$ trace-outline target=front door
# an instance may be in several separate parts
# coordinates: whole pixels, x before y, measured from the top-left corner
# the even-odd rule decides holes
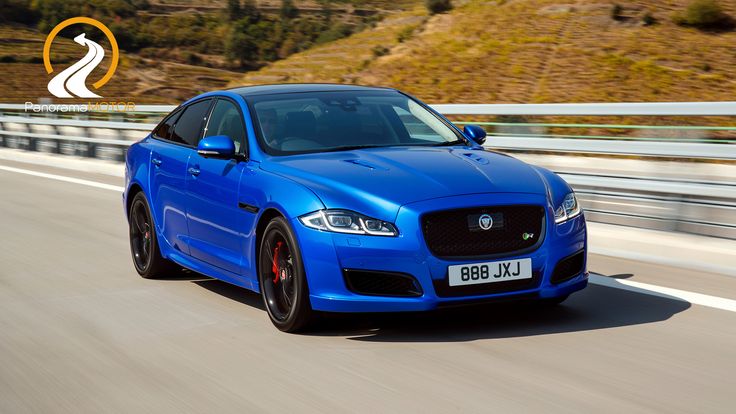
[[[204,136],[224,135],[230,137],[234,142],[238,158],[228,160],[203,157],[195,152],[190,159],[187,177],[189,245],[192,256],[229,272],[241,274],[241,266],[243,239],[249,235],[243,234],[244,229],[251,228],[256,215],[246,212],[238,207],[239,181],[248,164],[242,161],[246,157],[245,131],[242,114],[235,102],[220,97],[215,104],[205,128]]]

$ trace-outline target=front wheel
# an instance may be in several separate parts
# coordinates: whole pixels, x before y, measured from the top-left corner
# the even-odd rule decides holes
[[[286,220],[281,217],[276,217],[266,226],[260,245],[258,266],[260,290],[269,316],[273,324],[280,330],[286,332],[297,332],[307,327],[314,317],[309,300],[309,292],[300,251],[293,233]]]

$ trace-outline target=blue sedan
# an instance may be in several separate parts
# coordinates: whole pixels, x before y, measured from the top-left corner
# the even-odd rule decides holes
[[[485,130],[471,124],[461,130],[419,100],[394,89],[324,84],[293,84],[245,87],[202,94],[175,108],[147,137],[131,146],[127,154],[124,201],[129,224],[130,245],[135,268],[144,278],[165,277],[182,267],[261,293],[271,322],[280,330],[294,332],[308,327],[316,312],[392,312],[429,310],[444,306],[509,299],[558,303],[587,285],[586,257],[587,243],[585,220],[572,188],[555,173],[484,148]]]

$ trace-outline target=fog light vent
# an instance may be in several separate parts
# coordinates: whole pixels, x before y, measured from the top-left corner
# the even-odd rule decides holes
[[[363,295],[380,296],[392,296],[417,297],[422,295],[422,289],[414,277],[408,274],[380,271],[345,269],[343,271],[346,284],[349,290],[355,293]]]
[[[578,275],[583,271],[585,255],[584,249],[574,254],[560,260],[557,264],[552,275],[551,281],[554,285],[570,279]]]

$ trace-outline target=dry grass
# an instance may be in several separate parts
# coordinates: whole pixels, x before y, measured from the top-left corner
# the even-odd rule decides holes
[[[112,80],[97,92],[107,100],[114,101],[132,101],[140,104],[147,103],[176,103],[205,91],[224,88],[230,82],[241,77],[240,73],[144,58],[131,54],[121,53],[118,70]],[[52,76],[47,74],[42,63],[42,51],[45,34],[19,26],[1,25],[0,30],[0,59],[4,56],[12,56],[16,63],[0,63],[0,102],[23,102],[29,100],[36,101],[41,98],[53,98],[45,87]],[[56,72],[82,57],[86,50],[69,39],[57,37],[52,48],[52,63]],[[109,56],[90,76],[89,80],[96,80],[103,76],[109,65]],[[107,43],[102,41],[103,48],[109,50]],[[65,103],[75,101],[64,99]]]
[[[127,54],[122,57],[120,71],[101,92],[106,98],[142,102],[173,103],[202,91],[237,85],[282,82],[332,82],[370,84],[398,87],[431,102],[479,103],[484,102],[695,101],[733,100],[736,93],[736,32],[714,34],[677,26],[670,19],[675,11],[684,9],[689,0],[649,0],[615,1],[624,7],[623,20],[612,20],[610,2],[544,0],[456,1],[453,12],[430,17],[419,0],[401,0],[404,10],[391,12],[374,28],[297,54],[256,71],[245,74],[160,61]],[[14,56],[18,63],[0,63],[0,102],[15,102],[49,96],[45,86],[49,78],[40,62],[43,35],[33,30],[0,25],[0,56]],[[54,62],[75,61],[84,51],[69,40],[60,39],[54,48]],[[720,0],[727,13],[736,16],[736,0]],[[644,27],[641,19],[650,12],[659,23]],[[372,50],[387,47],[388,53],[379,57]],[[98,68],[93,77],[99,77],[105,68]]]
[[[736,32],[715,34],[677,26],[671,22],[671,14],[686,7],[687,0],[649,0],[617,2],[624,7],[624,20],[616,21],[611,18],[612,3],[581,1],[565,3],[558,0],[517,0],[493,2],[473,0],[457,6],[451,13],[431,17],[412,38],[398,45],[393,35],[396,30],[384,26],[289,58],[245,77],[245,83],[314,81],[327,82],[351,82],[398,87],[431,102],[500,102],[687,101],[732,100],[736,93]],[[390,54],[372,59],[369,51],[377,45],[389,46]],[[658,20],[657,24],[645,27],[641,20],[648,11]],[[736,16],[736,0],[720,1],[731,15]],[[424,13],[418,9],[413,12],[418,17]]]
[[[325,82],[352,83],[357,80],[357,74],[377,59],[373,50],[377,46],[391,48],[399,45],[399,33],[408,27],[418,28],[426,18],[426,12],[422,6],[414,6],[410,10],[392,14],[386,17],[374,28],[363,31],[349,37],[314,47],[308,50],[291,56],[284,60],[275,62],[258,71],[248,73],[243,79],[233,83],[232,85],[246,85],[268,83],[293,82]]]

